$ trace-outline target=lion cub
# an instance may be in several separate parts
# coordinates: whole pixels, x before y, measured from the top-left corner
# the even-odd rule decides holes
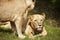
[[[36,14],[28,16],[28,20],[26,28],[25,33],[29,38],[33,38],[39,36],[43,36],[47,35],[47,33],[45,29],[44,24],[45,14],[43,13],[42,15]]]

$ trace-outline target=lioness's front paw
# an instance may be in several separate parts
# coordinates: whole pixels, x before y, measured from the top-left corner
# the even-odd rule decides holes
[[[19,38],[23,39],[27,36],[22,35],[18,35]]]

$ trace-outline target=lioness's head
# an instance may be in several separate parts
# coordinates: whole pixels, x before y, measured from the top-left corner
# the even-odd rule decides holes
[[[45,16],[44,12],[42,15],[37,14],[29,16],[28,19],[29,19],[28,22],[29,20],[29,25],[35,30],[41,31],[43,29],[43,25],[45,17]]]
[[[26,3],[28,7],[29,12],[30,11],[34,8],[36,0],[26,0]]]

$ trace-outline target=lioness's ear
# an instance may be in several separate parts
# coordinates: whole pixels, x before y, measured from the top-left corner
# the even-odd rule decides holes
[[[45,13],[42,13],[42,16],[45,17],[46,17]]]

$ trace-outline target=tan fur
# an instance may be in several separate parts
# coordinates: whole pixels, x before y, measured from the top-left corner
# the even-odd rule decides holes
[[[38,36],[44,36],[47,35],[47,33],[45,27],[43,27],[44,19],[45,19],[45,14],[39,15],[39,14],[31,15],[28,17],[28,22],[26,27],[25,33],[29,38],[33,38]],[[43,29],[41,30],[42,32],[36,35],[34,35],[34,30],[32,28],[38,28],[38,26],[36,25],[41,24],[43,28]],[[29,24],[31,22],[31,24]],[[34,26],[33,24],[35,24]],[[35,31],[36,33],[37,31]],[[35,22],[35,23],[34,23]],[[33,25],[33,26],[32,25]],[[32,26],[32,27],[31,26]],[[35,27],[34,27],[35,26]]]
[[[11,25],[14,31],[17,30],[18,37],[21,38],[25,38],[25,37],[22,33],[22,26],[24,21],[26,20],[29,9],[32,10],[34,7],[34,2],[32,0],[0,0],[0,23],[2,21],[6,22],[4,21],[10,21],[11,23]],[[29,3],[27,2],[29,1]],[[16,25],[16,29],[15,27]],[[28,3],[28,4],[27,5],[27,3]]]
[[[3,22],[5,23],[0,22],[0,27],[2,28],[6,28],[11,29],[11,27],[10,22]]]

